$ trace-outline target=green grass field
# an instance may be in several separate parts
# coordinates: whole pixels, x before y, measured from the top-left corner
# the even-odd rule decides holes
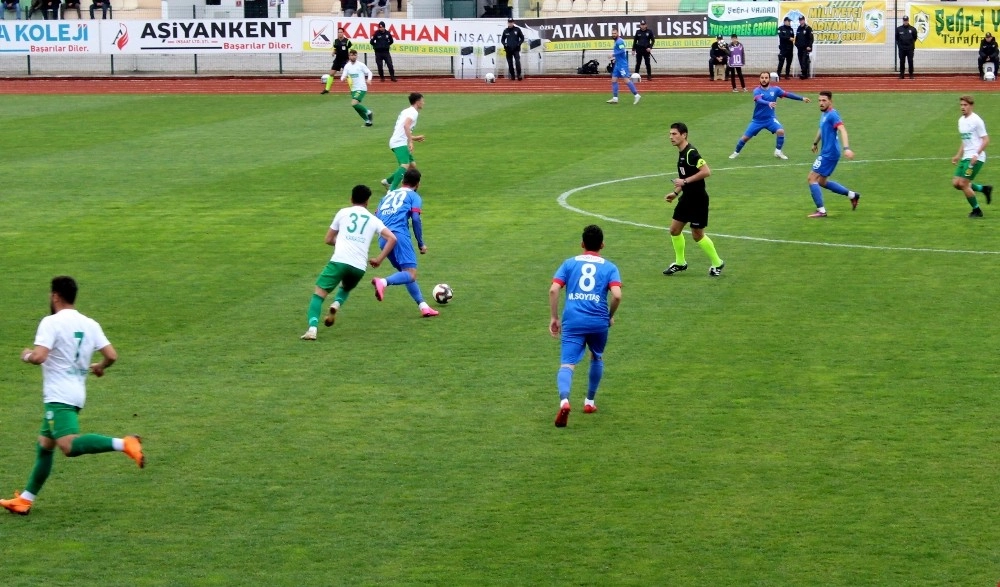
[[[735,162],[727,159],[753,111],[748,95],[646,95],[640,106],[606,106],[601,95],[429,95],[417,129],[428,254],[419,260],[422,291],[447,281],[457,294],[438,319],[424,320],[401,287],[378,304],[365,281],[315,344],[299,341],[314,280],[331,253],[324,232],[356,183],[377,184],[395,165],[385,143],[406,96],[372,93],[376,127],[366,130],[343,94],[327,96],[4,96],[0,142],[5,171],[0,206],[0,358],[0,494],[24,489],[41,412],[40,370],[17,361],[47,309],[50,277],[70,273],[82,285],[77,308],[100,321],[121,356],[106,378],[90,379],[84,431],[145,436],[148,467],[141,471],[120,454],[56,459],[55,470],[29,517],[0,516],[0,585],[761,585],[995,585],[1000,575],[998,508],[1000,457],[996,314],[1000,206],[986,207],[983,220],[968,220],[969,205],[949,184],[957,137],[957,94],[848,94],[835,96],[858,160],[841,163],[833,178],[864,195],[855,213],[844,198],[826,193],[830,218],[814,221],[806,183],[819,107],[787,100],[778,105],[790,161],[773,159],[774,137],[758,135]],[[558,342],[548,335],[547,288],[560,261],[578,252],[582,227],[594,221],[606,230],[606,255],[622,269],[625,296],[609,344],[597,415],[582,415],[587,365],[576,373],[569,428],[556,430]],[[689,271],[667,278],[660,273],[674,258],[667,234],[672,208],[663,202],[678,155],[667,139],[668,125],[681,119],[712,168],[709,230],[727,267],[721,279],[709,279],[706,255],[688,240]],[[991,129],[1000,125],[1000,98],[983,93],[976,108]],[[1000,185],[1000,149],[993,148],[980,179]]]

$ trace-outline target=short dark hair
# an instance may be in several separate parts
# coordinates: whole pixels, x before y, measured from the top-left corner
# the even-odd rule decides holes
[[[352,189],[351,200],[352,204],[364,204],[368,202],[372,193],[371,189],[365,185],[359,184]]]
[[[820,96],[824,96],[831,100],[832,100],[832,95],[833,97],[832,91],[820,91],[819,94]]]
[[[675,129],[681,134],[688,134],[688,128],[685,123],[681,122],[676,122],[670,125],[670,129]]]
[[[593,224],[585,227],[582,234],[582,239],[584,247],[587,251],[599,251],[604,241],[604,237],[602,229],[598,226]]]
[[[68,276],[55,276],[51,282],[51,292],[56,294],[65,302],[71,305],[75,303],[75,299],[77,295],[78,288],[77,284],[73,278]]]
[[[423,98],[423,94],[416,92],[414,92],[409,95],[409,102],[412,106],[413,105],[418,101]]]
[[[401,183],[404,185],[414,188],[419,185],[422,175],[420,171],[413,166],[405,171]]]
[[[350,49],[349,51],[349,55],[356,55],[358,54],[357,50],[353,49]]]

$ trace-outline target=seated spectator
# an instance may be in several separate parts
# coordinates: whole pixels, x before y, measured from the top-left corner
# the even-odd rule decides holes
[[[95,8],[100,8],[102,12],[102,19],[108,19],[108,13],[111,8],[111,4],[110,0],[92,0],[92,3],[89,8],[90,16],[91,20],[95,18]]]
[[[979,50],[978,67],[980,79],[984,79],[984,65],[988,62],[993,64],[994,68],[994,77],[1000,72],[1000,48],[997,41],[993,36],[991,32],[987,32],[984,39],[981,42]]]
[[[358,8],[358,0],[340,0],[340,6],[344,17],[351,17],[357,12]]]
[[[17,20],[20,20],[22,16],[21,8],[19,0],[3,0],[0,3],[0,19],[5,19],[7,11],[15,12]]]
[[[61,10],[62,10],[61,18],[65,19],[67,9],[73,9],[77,12],[78,19],[82,19],[81,7],[80,0],[65,0],[65,2],[62,6]]]
[[[390,8],[387,0],[376,0],[374,5],[374,10],[371,17],[375,18],[379,16],[379,14],[384,14],[385,19],[390,17]]]
[[[41,9],[44,19],[58,20],[60,18],[61,0],[42,0],[41,5]]]

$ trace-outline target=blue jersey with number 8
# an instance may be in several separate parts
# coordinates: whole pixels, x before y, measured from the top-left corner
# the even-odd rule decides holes
[[[562,331],[593,332],[608,328],[610,317],[608,305],[608,292],[611,286],[621,286],[620,270],[610,261],[591,252],[567,259],[560,267],[553,278],[554,282],[564,286],[566,290],[566,299],[562,317]]]

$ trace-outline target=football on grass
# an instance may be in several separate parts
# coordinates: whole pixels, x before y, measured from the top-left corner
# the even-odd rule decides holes
[[[448,284],[436,284],[432,291],[432,295],[436,302],[440,304],[447,304],[453,297],[453,290]]]

